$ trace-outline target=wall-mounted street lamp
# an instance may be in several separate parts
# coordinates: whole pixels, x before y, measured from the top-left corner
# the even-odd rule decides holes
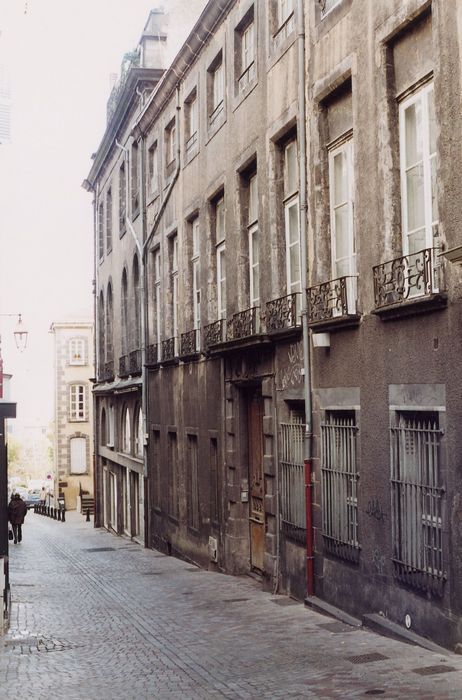
[[[13,333],[14,338],[17,349],[21,352],[23,352],[27,346],[28,332],[22,320],[22,314],[18,313],[14,314],[1,314],[0,312],[0,317],[17,317],[17,324]]]

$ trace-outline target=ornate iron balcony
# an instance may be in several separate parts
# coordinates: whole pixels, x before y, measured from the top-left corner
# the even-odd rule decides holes
[[[219,344],[225,340],[226,319],[220,319],[205,326],[204,329],[204,347],[206,350],[215,345]]]
[[[137,349],[129,353],[129,368],[130,374],[134,374],[141,373],[142,369],[141,356],[141,350]]]
[[[128,355],[124,355],[119,358],[119,376],[121,377],[125,377],[129,376],[130,373],[129,368],[129,357]]]
[[[104,363],[100,369],[100,381],[112,381],[114,378],[114,360]]]
[[[227,340],[237,340],[250,337],[256,335],[260,329],[260,307],[253,307],[237,313],[233,315],[232,319],[227,324]]]
[[[162,353],[161,361],[165,362],[173,360],[177,357],[177,337],[171,337],[171,338],[163,340],[161,345]]]
[[[187,332],[181,334],[180,345],[180,357],[185,357],[193,355],[200,351],[200,329],[194,329]]]
[[[375,307],[379,308],[409,300],[430,295],[439,292],[435,271],[433,248],[428,248],[419,252],[400,257],[376,266],[373,269]]]
[[[156,343],[148,346],[147,351],[147,364],[152,365],[157,364],[159,361],[159,347],[158,343]]]
[[[357,278],[353,276],[344,276],[312,287],[307,290],[308,314],[308,323],[313,324],[336,318],[341,318],[351,316],[357,314]]]
[[[291,329],[301,326],[300,310],[301,306],[301,294],[297,292],[270,301],[266,303],[266,330],[269,334]]]

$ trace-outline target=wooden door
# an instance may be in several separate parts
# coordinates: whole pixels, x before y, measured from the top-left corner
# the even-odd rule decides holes
[[[264,484],[263,465],[263,409],[262,398],[258,391],[249,396],[248,405],[248,433],[250,502],[249,508],[250,544],[250,556],[251,568],[259,571],[263,571],[265,544]]]

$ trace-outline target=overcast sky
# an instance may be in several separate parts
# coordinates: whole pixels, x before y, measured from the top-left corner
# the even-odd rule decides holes
[[[53,321],[92,317],[93,242],[91,196],[80,187],[91,166],[90,155],[96,150],[104,132],[106,102],[110,89],[110,74],[119,72],[122,55],[136,47],[151,8],[161,5],[171,13],[169,31],[170,43],[165,62],[172,58],[205,4],[205,0],[27,0],[0,0],[0,64],[5,65],[10,77],[12,93],[12,143],[0,145],[0,314],[21,312],[29,331],[28,348],[22,355],[16,352],[12,336],[16,320],[0,317],[0,329],[5,370],[13,373],[12,398],[18,402],[17,428],[27,425],[47,424],[53,415],[52,336],[47,332]]]

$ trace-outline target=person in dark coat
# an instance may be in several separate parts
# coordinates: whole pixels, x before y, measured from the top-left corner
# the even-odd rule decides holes
[[[26,503],[22,500],[19,492],[12,495],[8,508],[8,519],[12,526],[15,544],[22,541],[22,527],[27,511]]]

